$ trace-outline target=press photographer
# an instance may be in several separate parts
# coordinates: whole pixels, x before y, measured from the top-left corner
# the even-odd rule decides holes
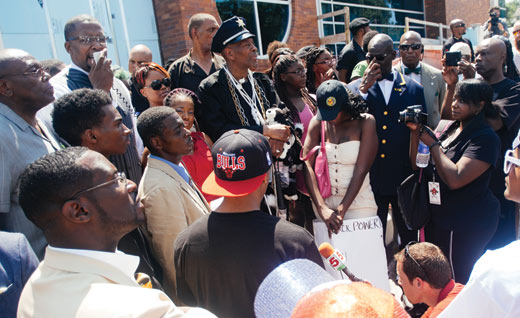
[[[486,117],[496,117],[499,111],[492,102],[493,91],[490,85],[480,80],[471,79],[457,83],[454,99],[451,108],[453,121],[441,120],[434,134],[428,127],[421,123],[424,119],[417,108],[411,107],[401,113],[400,117],[410,129],[410,160],[413,168],[423,167],[419,174],[424,179],[421,186],[417,186],[417,193],[410,192],[412,197],[408,199],[420,202],[419,212],[432,213],[424,226],[426,241],[433,243],[440,247],[445,255],[450,255],[456,282],[466,283],[474,263],[482,255],[484,248],[495,232],[499,213],[499,203],[490,190],[489,185],[492,170],[495,166],[499,153],[499,140],[493,129],[486,123]],[[428,147],[431,154],[431,163],[428,165],[417,159],[418,148]],[[406,186],[407,179],[400,188]]]
[[[484,30],[484,38],[489,38],[495,35],[500,35],[505,37],[509,37],[509,35],[506,21],[500,18],[500,7],[496,6],[490,8],[489,13],[490,18],[483,24]]]

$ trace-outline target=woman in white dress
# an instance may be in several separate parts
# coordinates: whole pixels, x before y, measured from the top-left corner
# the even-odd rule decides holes
[[[319,151],[314,152],[305,162],[305,179],[317,216],[326,223],[330,235],[339,231],[344,219],[369,217],[377,215],[377,208],[369,180],[369,171],[377,153],[378,142],[374,117],[366,112],[366,105],[362,98],[349,91],[344,83],[334,80],[330,80],[321,84],[317,91],[318,113],[310,122],[303,150],[303,158],[315,147],[320,146],[321,140],[322,125],[324,125],[325,135],[324,139],[331,185],[331,196],[324,198],[320,192],[314,169],[315,160]]]

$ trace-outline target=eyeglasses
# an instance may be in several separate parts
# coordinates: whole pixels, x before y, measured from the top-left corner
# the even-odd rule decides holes
[[[409,247],[419,242],[411,241],[405,246],[404,253],[405,257],[407,257],[411,259],[424,273],[424,279],[428,280],[429,281],[428,275],[426,271],[411,255],[409,251]]]
[[[378,61],[382,61],[391,53],[387,53],[376,55],[374,56],[369,53],[367,54],[366,55],[366,59],[369,61],[373,60],[374,58]]]
[[[1,77],[14,76],[23,76],[27,75],[33,77],[40,78],[40,79],[44,77],[45,76],[50,76],[49,73],[48,75],[49,71],[47,68],[43,68],[39,63],[35,67],[25,72],[18,74],[7,74],[0,76],[1,79]]]
[[[160,90],[163,84],[166,87],[170,87],[171,82],[170,78],[168,78],[166,77],[161,80],[155,80],[149,85],[151,86],[146,86],[143,88],[151,88],[154,90]]]
[[[461,23],[456,25],[452,26],[455,28],[461,27],[465,27],[465,23]]]
[[[329,66],[334,65],[336,63],[336,59],[334,58],[330,58],[332,59],[322,60],[324,61],[313,63],[318,65],[323,64],[327,64]]]
[[[118,182],[119,185],[123,184],[126,187],[128,183],[127,180],[126,175],[122,172],[118,172],[116,178],[106,182],[97,185],[92,187],[78,192],[71,197],[73,197],[99,188],[115,182]]]
[[[506,175],[509,174],[510,171],[513,165],[518,166],[520,166],[520,159],[517,158],[513,156],[514,152],[514,150],[510,150],[512,149],[506,151],[505,156],[504,162],[504,166],[503,170]]]
[[[411,47],[412,49],[413,50],[418,50],[422,48],[422,44],[417,44],[417,43],[415,44],[403,44],[399,45],[399,49],[404,51],[408,51]]]
[[[517,35],[520,31],[520,28],[519,30],[515,30],[511,33],[513,33],[513,35]]]
[[[108,38],[109,37],[102,35],[104,36],[81,36],[70,38],[68,41],[78,40],[81,44],[88,45],[96,42],[97,43],[104,44],[107,42]]]
[[[306,68],[303,68],[299,69],[295,70],[297,71],[291,72],[284,72],[287,74],[295,74],[302,77],[306,75],[307,71],[307,69]]]

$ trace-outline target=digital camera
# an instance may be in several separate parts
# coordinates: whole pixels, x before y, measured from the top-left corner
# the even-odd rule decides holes
[[[399,111],[399,116],[398,121],[407,124],[405,123],[410,123],[421,124],[425,125],[427,121],[427,113],[422,112],[422,106],[420,105],[411,105],[413,106],[409,106],[404,110],[400,112]]]

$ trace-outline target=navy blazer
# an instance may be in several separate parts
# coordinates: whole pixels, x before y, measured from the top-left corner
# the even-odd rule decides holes
[[[412,173],[409,157],[409,140],[410,132],[404,123],[398,122],[399,112],[413,105],[420,105],[426,110],[424,95],[422,86],[417,82],[395,70],[393,71],[394,83],[388,105],[387,106],[382,92],[377,82],[368,90],[366,99],[369,111],[376,119],[376,128],[379,142],[377,156],[371,168],[370,175],[372,191],[377,195],[396,195],[396,191],[401,182]],[[362,78],[348,84],[349,89],[359,95],[359,88]]]
[[[5,318],[16,318],[19,298],[25,284],[38,265],[39,261],[24,235],[20,233],[10,233],[0,231],[0,315]]]

